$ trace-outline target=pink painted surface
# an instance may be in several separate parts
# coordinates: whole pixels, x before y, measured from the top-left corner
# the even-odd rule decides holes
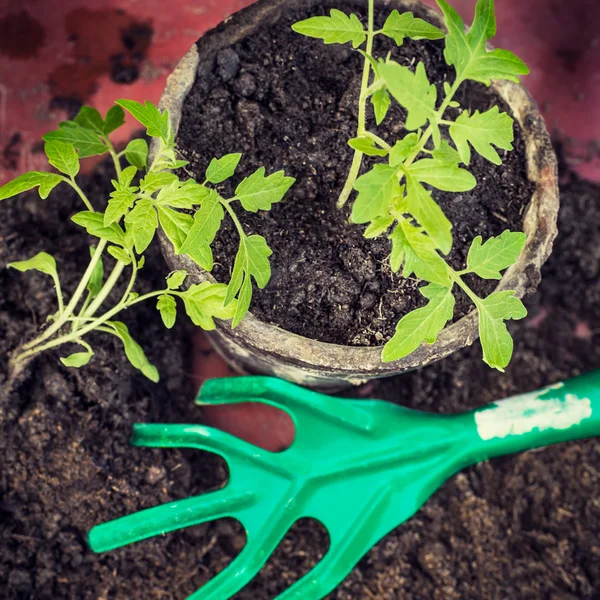
[[[118,97],[158,101],[166,78],[179,59],[202,33],[253,0],[178,0],[172,3],[160,0],[23,0],[18,3],[8,0],[0,0],[0,184],[26,170],[46,168],[46,162],[39,146],[40,137],[66,117],[66,111],[51,102],[53,98],[72,98],[92,105],[105,112]],[[497,0],[498,35],[493,44],[514,51],[528,63],[532,72],[524,81],[541,108],[554,135],[563,140],[570,162],[583,176],[600,181],[600,3],[596,0]],[[261,410],[254,406],[239,406],[233,408],[207,411],[207,422],[273,450],[284,448],[293,438],[293,425],[278,412]],[[203,335],[199,334],[196,345],[195,374],[199,384],[209,378],[231,374],[219,358],[209,352]],[[471,22],[475,0],[452,0],[467,22]],[[121,131],[119,141],[126,141],[132,129]],[[118,80],[135,79],[131,83],[115,82],[115,72]],[[578,334],[586,336],[582,327]]]

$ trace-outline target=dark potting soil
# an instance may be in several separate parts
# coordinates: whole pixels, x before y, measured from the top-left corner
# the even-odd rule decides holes
[[[198,78],[185,103],[178,141],[180,152],[191,163],[187,171],[200,181],[211,158],[234,152],[245,153],[235,178],[223,188],[223,193],[232,195],[238,180],[264,165],[269,173],[282,169],[297,180],[284,202],[258,214],[239,214],[247,232],[264,235],[273,250],[271,281],[265,290],[255,290],[251,310],[257,317],[304,336],[327,342],[355,345],[380,345],[390,338],[400,317],[424,303],[415,278],[405,279],[389,269],[390,242],[386,239],[364,240],[364,227],[348,224],[349,208],[338,212],[334,205],[344,184],[353,155],[346,142],[356,134],[358,97],[363,58],[348,46],[327,45],[292,32],[290,25],[310,15],[308,6],[299,11],[290,7],[277,26],[266,25],[234,47],[221,50],[213,64],[201,65]],[[469,245],[478,234],[486,239],[508,229],[520,231],[523,211],[533,190],[526,178],[524,148],[519,125],[515,125],[515,151],[503,154],[503,166],[495,166],[474,153],[470,169],[479,183],[473,192],[457,194],[435,192],[435,196],[454,226],[455,247],[449,258],[454,268],[463,269]],[[388,51],[404,66],[423,61],[431,81],[436,83],[443,98],[443,81],[453,81],[454,73],[443,61],[443,42],[406,41],[399,50],[392,41],[377,36],[375,54],[384,57]],[[228,221],[215,242],[215,277],[228,282],[239,241],[234,227]],[[457,97],[463,108],[485,110],[496,104],[504,111],[509,108],[483,85],[464,83]],[[378,132],[390,143],[402,136],[405,113],[396,103]],[[473,308],[461,291],[454,316],[460,318]],[[478,293],[488,295],[496,284],[476,279],[470,282]],[[376,26],[383,23],[387,10],[377,15]],[[369,128],[377,130],[369,108]],[[359,13],[366,3],[357,3]]]
[[[189,378],[190,330],[184,318],[167,334],[153,305],[141,305],[122,317],[163,376],[160,385],[150,384],[124,360],[121,348],[111,338],[93,338],[96,354],[91,364],[78,372],[58,364],[59,353],[51,352],[35,360],[27,377],[8,391],[6,385],[7,352],[31,337],[54,307],[54,292],[46,276],[3,269],[6,263],[45,250],[56,255],[67,290],[72,289],[86,262],[87,236],[67,220],[79,208],[78,199],[64,190],[45,202],[31,196],[0,202],[0,599],[9,600],[183,600],[231,562],[245,541],[238,523],[222,521],[185,530],[102,555],[91,554],[84,539],[91,526],[145,508],[219,487],[227,478],[225,467],[213,454],[133,448],[127,444],[133,422],[198,422],[199,416],[192,403],[194,388]],[[415,517],[380,541],[329,599],[336,600],[494,600],[502,598],[525,600],[596,600],[600,595],[600,442],[591,439],[491,461],[464,471],[444,485]],[[436,413],[468,409],[515,393],[528,391],[600,367],[600,346],[597,342],[600,314],[600,222],[600,188],[573,178],[563,185],[558,239],[537,294],[528,300],[530,318],[512,325],[516,353],[505,375],[489,369],[482,363],[477,344],[425,369],[358,389],[359,396],[379,397]],[[328,546],[322,526],[304,520],[289,534],[257,579],[234,598],[238,600],[270,600],[309,569]],[[166,268],[155,251],[142,273],[143,287],[161,285]],[[107,173],[99,172],[90,184],[95,194],[106,191]]]

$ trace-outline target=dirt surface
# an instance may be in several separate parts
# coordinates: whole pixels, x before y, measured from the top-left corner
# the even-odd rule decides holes
[[[95,358],[83,371],[69,370],[58,364],[58,353],[49,353],[33,363],[29,376],[7,394],[5,381],[7,352],[28,337],[54,308],[53,290],[46,276],[20,273],[1,268],[0,273],[0,549],[0,598],[8,600],[183,600],[228,564],[245,542],[236,522],[222,521],[155,539],[103,555],[93,555],[85,546],[85,535],[93,525],[141,509],[215,488],[227,479],[222,462],[207,453],[135,449],[127,444],[133,422],[196,422],[200,417],[191,402],[194,392],[187,370],[189,328],[182,317],[168,337],[152,304],[126,314],[124,319],[163,375],[160,385],[151,384],[126,363],[117,344],[102,336],[94,340]],[[599,442],[590,440],[492,461],[469,469],[446,484],[414,518],[379,543],[330,597],[334,600],[402,600],[593,599],[600,597],[600,507]],[[600,347],[594,343],[600,318],[600,254],[596,241],[600,235],[600,189],[574,179],[563,186],[559,237],[538,294],[529,301],[530,319],[514,324],[515,356],[505,375],[489,370],[481,361],[477,345],[425,369],[361,389],[359,395],[385,398],[438,413],[467,409],[517,392],[531,390],[600,366]],[[78,209],[77,198],[65,193],[45,202],[31,196],[0,203],[0,267],[44,249],[56,255],[66,287],[71,290],[85,262],[86,235],[66,221]],[[309,569],[328,546],[323,528],[306,520],[295,527],[257,579],[235,598],[239,600],[269,600]],[[156,253],[143,272],[144,286],[159,285],[166,268]],[[106,181],[100,172],[91,184],[94,195],[104,191]]]
[[[299,334],[326,342],[356,345],[380,345],[390,338],[400,317],[425,302],[414,279],[405,280],[389,269],[390,242],[386,239],[364,240],[364,227],[347,224],[349,210],[339,211],[333,207],[344,184],[353,155],[346,142],[356,134],[358,97],[363,58],[348,46],[330,45],[295,34],[289,25],[310,15],[305,8],[302,13],[292,9],[276,26],[265,26],[242,42],[219,52],[214,63],[201,65],[199,77],[186,102],[177,144],[190,165],[189,172],[201,181],[210,158],[232,152],[245,153],[233,183],[223,186],[223,193],[233,195],[234,184],[263,164],[270,173],[281,169],[298,180],[284,200],[268,213],[240,215],[247,232],[262,234],[273,249],[271,282],[264,291],[255,290],[251,309],[257,317]],[[522,139],[517,125],[515,151],[503,154],[504,164],[498,168],[474,153],[470,168],[480,184],[472,192],[457,194],[435,192],[435,196],[454,226],[455,247],[449,261],[458,269],[464,268],[467,251],[475,235],[487,237],[521,228],[521,214],[533,191],[526,179]],[[407,41],[399,50],[391,40],[378,36],[374,55],[385,56],[388,51],[404,66],[423,61],[431,81],[436,83],[442,98],[444,81],[453,81],[455,75],[442,59],[443,42]],[[215,277],[228,282],[239,240],[229,220],[215,243]],[[508,108],[482,84],[463,84],[456,98],[464,108],[486,110],[496,104]],[[396,103],[378,133],[391,143],[406,134],[403,128],[405,113]],[[473,307],[461,291],[457,299],[456,319]],[[495,282],[471,281],[475,290],[484,295],[494,290]],[[369,107],[369,128],[377,129]],[[376,26],[384,22],[384,14],[377,15]]]

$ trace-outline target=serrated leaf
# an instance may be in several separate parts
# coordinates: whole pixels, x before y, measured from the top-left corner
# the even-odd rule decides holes
[[[212,190],[190,179],[182,183],[178,179],[161,189],[156,199],[156,203],[174,208],[191,209],[196,206],[201,204],[210,194],[217,194]]]
[[[78,174],[80,168],[78,156],[73,144],[55,140],[45,142],[45,152],[49,162],[54,167],[61,172],[73,178]]]
[[[134,166],[129,166],[121,171],[121,174],[119,175],[118,182],[121,186],[129,187],[130,186],[136,174],[138,169]],[[138,187],[135,187],[134,190],[137,191]]]
[[[357,16],[353,14],[348,15],[337,9],[331,9],[329,17],[325,16],[312,17],[308,19],[298,22],[292,25],[292,29],[298,33],[313,38],[322,39],[325,44],[343,43],[352,42],[354,49],[360,46],[367,40],[367,34],[363,26]]]
[[[240,153],[226,155],[218,159],[214,158],[212,159],[206,172],[206,178],[208,182],[215,184],[219,184],[233,176],[242,156]]]
[[[179,270],[170,274],[166,280],[168,290],[175,290],[179,289],[184,282],[188,274],[186,270]]]
[[[100,135],[104,134],[104,120],[98,111],[94,108],[90,106],[82,106],[74,120],[75,123],[83,128],[94,132]]]
[[[110,242],[121,246],[125,246],[125,233],[121,227],[115,222],[109,226],[104,226],[104,216],[102,213],[87,211],[82,211],[72,216],[71,220],[75,223],[85,228],[90,235],[105,239]]]
[[[224,210],[222,205],[220,196],[213,190],[211,194],[204,200],[199,210],[195,213],[193,224],[184,242],[176,254],[185,254],[194,249],[205,246],[210,246],[214,240],[216,235],[220,228],[224,217]]]
[[[107,113],[106,117],[104,121],[103,131],[105,135],[108,135],[120,127],[125,124],[125,115],[123,109],[119,106],[115,105],[110,108]]]
[[[150,363],[142,348],[131,336],[127,327],[124,323],[114,321],[110,321],[105,324],[113,330],[115,335],[123,342],[125,353],[128,359],[133,366],[138,369],[149,379],[156,384],[160,378],[156,367]]]
[[[185,240],[193,224],[193,220],[192,216],[186,213],[181,213],[165,206],[157,205],[158,214],[161,226],[169,239],[174,246],[176,252],[178,252]]]
[[[455,67],[458,80],[471,79],[489,85],[493,79],[519,82],[519,76],[528,74],[529,70],[523,61],[509,51],[497,49],[488,52],[486,42],[494,36],[496,31],[496,24],[493,0],[478,0],[475,11],[475,18],[469,32],[465,34],[463,21],[459,14],[450,6],[446,0],[436,0],[443,12],[448,31],[444,55],[447,63]]]
[[[388,92],[386,88],[380,88],[371,95],[371,102],[373,106],[376,122],[378,126],[385,120],[391,104],[391,100]]]
[[[279,171],[265,178],[265,167],[260,167],[256,172],[242,181],[236,189],[235,196],[241,203],[245,210],[252,212],[256,212],[260,210],[269,210],[273,204],[281,201],[291,186],[295,183],[295,179],[291,177],[286,177],[283,171]]]
[[[148,151],[148,146],[146,141],[142,139],[136,139],[129,142],[125,150],[125,156],[127,161],[133,166],[140,170],[143,170],[147,168]]]
[[[87,129],[72,121],[67,121],[59,124],[59,129],[51,132],[43,136],[43,140],[48,142],[55,141],[71,144],[76,148],[80,159],[105,154],[108,150],[107,146],[100,135],[94,131]]]
[[[413,131],[425,125],[428,121],[435,123],[436,115],[435,110],[437,98],[437,88],[429,82],[423,62],[419,62],[414,73],[408,68],[400,65],[392,60],[379,65],[379,73],[391,95],[406,109],[408,114],[405,125],[406,129]]]
[[[435,244],[444,254],[448,254],[452,247],[452,224],[444,214],[442,210],[432,197],[430,193],[412,176],[407,176],[407,193],[408,211],[418,222]]]
[[[60,360],[62,364],[68,367],[73,368],[80,368],[87,365],[93,357],[94,353],[91,349],[85,352],[74,353],[67,357],[61,357]]]
[[[401,14],[394,9],[386,21],[382,30],[383,34],[393,39],[398,46],[402,46],[405,36],[415,40],[425,39],[434,40],[443,38],[445,34],[440,29],[421,19],[415,18],[412,12],[405,12]]]
[[[460,155],[457,150],[450,146],[446,140],[442,140],[440,146],[434,149],[432,153],[432,158],[440,160],[446,163],[451,164],[458,165],[461,161]]]
[[[108,226],[119,221],[133,206],[137,197],[138,188],[130,185],[133,178],[137,170],[135,166],[130,166],[122,171],[118,181],[112,181],[113,185],[115,189],[110,195],[107,208],[104,215],[104,225]]]
[[[468,253],[467,264],[468,271],[472,272],[485,279],[493,279],[500,280],[502,276],[501,272],[514,264],[521,253],[527,238],[526,234],[522,232],[513,232],[506,230],[499,236],[490,238],[483,245],[481,235],[475,238]]]
[[[234,301],[225,306],[225,299],[228,287],[224,284],[217,284],[209,282],[204,282],[198,285],[193,285],[185,292],[180,295],[184,302],[186,312],[194,324],[208,331],[215,329],[214,318],[226,320],[234,317],[238,302]]]
[[[91,299],[95,298],[100,292],[103,286],[104,270],[103,264],[102,257],[100,257],[93,270],[91,276],[87,285],[87,289],[89,293]],[[90,257],[93,258],[96,249],[93,245],[90,249]]]
[[[172,136],[168,114],[166,110],[161,113],[155,105],[148,101],[142,104],[132,100],[122,99],[116,101],[116,104],[128,111],[136,120],[147,128],[147,134],[151,137],[157,137],[162,139],[164,143],[168,146],[172,145]]]
[[[482,114],[476,111],[471,115],[465,110],[450,127],[449,132],[463,162],[468,165],[471,157],[470,145],[482,156],[491,162],[498,165],[502,164],[502,160],[492,145],[505,150],[512,150],[514,137],[513,119],[507,113],[499,113],[499,107],[495,106]]]
[[[132,263],[132,259],[129,255],[124,249],[117,246],[110,246],[107,251],[112,257],[121,262],[125,264],[126,266]]]
[[[56,263],[55,259],[50,254],[43,252],[41,252],[30,259],[23,261],[17,261],[7,264],[7,267],[16,269],[21,272],[25,272],[31,270],[35,270],[51,276],[54,278],[58,278]]]
[[[451,287],[452,283],[449,274],[447,265],[441,256],[437,252],[435,244],[431,238],[423,233],[421,229],[404,220],[400,222],[391,235],[392,247],[390,262],[392,270],[397,273],[402,267],[402,274],[405,278],[409,277],[414,273],[418,278],[431,283],[435,283],[445,287]]]
[[[368,172],[357,179],[353,188],[359,192],[352,208],[351,219],[354,223],[360,224],[373,221],[378,217],[388,215],[394,199],[400,192],[400,185],[398,179],[397,169],[388,165],[377,164]]]
[[[125,219],[127,230],[131,232],[137,254],[143,254],[152,241],[158,226],[158,219],[156,210],[152,201],[144,199],[138,201],[132,211],[128,213]]]
[[[455,302],[451,288],[431,284],[420,289],[420,291],[429,301],[427,305],[411,312],[404,316],[397,325],[395,334],[384,347],[382,357],[383,362],[389,362],[403,358],[411,354],[424,342],[431,344],[435,343],[439,334],[453,317]]]
[[[363,234],[366,239],[372,239],[380,236],[387,232],[388,230],[393,224],[396,219],[392,216],[380,216],[373,220],[367,228]]]
[[[178,178],[175,174],[168,172],[155,172],[153,171],[146,174],[144,178],[140,182],[140,190],[147,194],[152,194],[164,187],[179,181]]]
[[[425,159],[415,162],[405,170],[418,181],[426,183],[442,191],[457,192],[462,192],[472,190],[477,184],[475,177],[468,171],[460,168],[454,163],[447,163],[443,159],[435,158],[430,159]]]
[[[46,199],[51,191],[60,183],[63,181],[63,177],[54,173],[40,172],[33,171],[22,175],[0,187],[0,201],[12,197],[29,190],[39,187],[39,194],[42,199]]]
[[[527,310],[521,301],[515,295],[515,291],[500,291],[492,294],[485,299],[479,301],[477,305],[479,316],[479,329],[484,361],[491,367],[503,371],[509,363],[513,352],[513,341],[504,321],[511,319],[518,320],[527,316]]]
[[[368,137],[357,137],[348,141],[349,146],[355,150],[359,151],[368,156],[387,156],[388,152],[378,147],[372,139]]]
[[[157,303],[157,309],[159,310],[163,323],[167,329],[171,329],[175,325],[177,314],[177,309],[175,297],[166,294],[159,296]]]
[[[419,143],[420,136],[416,133],[410,133],[401,140],[396,142],[390,153],[389,160],[390,166],[398,166],[404,162],[416,149]]]

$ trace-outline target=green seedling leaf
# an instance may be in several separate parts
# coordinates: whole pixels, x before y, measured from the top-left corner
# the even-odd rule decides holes
[[[219,159],[213,158],[206,172],[206,178],[208,182],[215,184],[219,184],[233,176],[242,156],[240,153],[226,155]]]
[[[82,106],[74,120],[74,122],[81,127],[94,132],[100,135],[104,135],[104,120],[98,111],[94,108],[90,106]]]
[[[352,208],[351,219],[354,223],[361,224],[373,221],[378,217],[388,215],[395,197],[400,195],[401,190],[398,178],[397,169],[388,165],[376,164],[373,169],[360,177],[355,182],[354,187],[359,193]]]
[[[437,88],[428,81],[424,64],[420,61],[414,73],[408,68],[400,65],[392,60],[379,65],[379,73],[391,95],[407,110],[408,114],[405,125],[406,129],[413,131],[423,126],[429,121],[434,125],[436,121],[435,109],[437,98]]]
[[[114,191],[111,192],[106,211],[104,215],[104,225],[108,226],[113,223],[117,222],[125,215],[126,215],[133,206],[137,197],[138,188],[130,185],[137,171],[136,166],[130,166],[122,171],[118,181],[113,180]]]
[[[105,143],[100,134],[92,130],[85,128],[73,121],[67,121],[59,124],[59,129],[51,132],[43,136],[43,140],[47,142],[51,142],[55,141],[70,144],[76,148],[80,159],[98,155],[103,155],[108,151],[108,147]]]
[[[350,147],[368,156],[387,156],[388,152],[378,147],[372,139],[368,137],[357,137],[357,138],[350,139],[348,143]]]
[[[170,274],[166,280],[168,290],[178,290],[183,284],[188,274],[186,270],[179,270]]]
[[[265,167],[260,167],[256,172],[242,181],[237,188],[235,194],[236,199],[240,201],[245,210],[252,212],[257,212],[260,210],[269,210],[273,204],[281,201],[289,189],[295,182],[294,178],[285,176],[283,171],[279,171],[265,178]]]
[[[389,161],[390,166],[399,166],[415,151],[419,143],[420,136],[416,133],[410,133],[401,140],[396,143],[390,152]]]
[[[152,201],[147,199],[143,199],[138,201],[132,211],[126,216],[125,221],[128,233],[131,232],[132,238],[137,254],[143,254],[152,241],[158,226],[158,219],[156,210]]]
[[[437,339],[438,335],[452,318],[454,311],[455,302],[452,292],[452,288],[431,284],[419,289],[423,296],[429,300],[426,306],[415,310],[404,316],[397,325],[395,334],[384,347],[382,357],[383,362],[389,362],[403,358],[411,354],[424,342],[432,345]]]
[[[490,238],[483,245],[481,235],[475,238],[469,251],[467,262],[468,272],[472,272],[485,279],[493,279],[500,280],[502,276],[501,272],[514,264],[521,253],[525,244],[527,237],[525,233],[521,232],[513,232],[506,230],[500,236]]]
[[[28,172],[0,187],[0,201],[12,197],[29,190],[39,187],[39,194],[42,199],[46,199],[52,190],[60,183],[64,180],[62,176],[53,173],[41,172]]]
[[[133,366],[138,369],[149,379],[156,384],[160,378],[156,367],[150,363],[143,350],[139,344],[133,339],[129,332],[127,326],[123,323],[114,321],[110,321],[105,324],[112,329],[114,333],[123,343],[125,352],[128,359]]]
[[[423,233],[421,229],[413,225],[407,220],[402,220],[390,236],[392,243],[392,251],[390,259],[390,264],[393,271],[397,273],[402,267],[402,274],[405,278],[410,277],[413,273],[420,279],[446,287],[452,286],[450,277],[446,263],[438,253],[435,244],[431,238]]]
[[[514,139],[513,119],[507,113],[499,113],[499,107],[495,106],[482,114],[476,111],[471,115],[465,110],[450,127],[449,132],[463,162],[468,165],[471,157],[471,152],[469,144],[482,156],[491,162],[498,165],[502,164],[502,160],[492,145],[505,150],[513,150],[512,143]]]
[[[169,206],[173,208],[190,209],[204,202],[207,197],[215,192],[204,186],[197,183],[193,180],[188,180],[182,183],[177,179],[161,189],[156,199],[157,203],[162,205]]]
[[[348,15],[337,9],[332,9],[329,17],[325,16],[313,17],[299,22],[292,25],[292,29],[296,32],[308,37],[322,39],[325,44],[344,43],[352,42],[353,47],[357,48],[363,44],[367,38],[367,34],[360,21],[355,14]]]
[[[7,267],[16,269],[21,272],[26,272],[30,270],[35,270],[51,276],[56,279],[58,279],[58,274],[55,259],[49,254],[44,252],[40,252],[32,258],[24,261],[18,261],[7,264]]]
[[[171,329],[175,325],[177,314],[177,309],[175,297],[165,294],[158,297],[157,308],[159,311],[164,324],[167,329]]]
[[[503,372],[510,361],[513,351],[513,341],[504,321],[511,319],[518,320],[527,316],[527,310],[521,301],[515,295],[515,291],[502,291],[493,293],[484,300],[480,300],[477,304],[479,316],[479,328],[484,360],[489,366]]]
[[[265,239],[258,235],[241,237],[240,247],[236,256],[232,276],[228,286],[224,304],[228,306],[239,292],[238,300],[233,319],[232,327],[236,327],[241,321],[249,309],[252,295],[252,289],[251,276],[255,279],[258,286],[262,289],[266,286],[271,276],[271,269],[269,259],[272,253]]]
[[[461,162],[461,158],[459,153],[446,141],[442,139],[440,146],[432,151],[432,156],[434,159],[443,161],[445,163],[450,164],[457,165]]]
[[[125,124],[125,115],[123,109],[119,106],[115,105],[110,108],[107,113],[106,117],[104,121],[103,130],[104,135],[108,135]]]
[[[164,143],[168,146],[172,145],[172,134],[167,110],[161,112],[155,105],[148,101],[142,104],[132,100],[121,99],[115,103],[128,111],[136,120],[147,128],[147,134],[151,137],[157,137],[162,139]]]
[[[104,239],[114,244],[121,246],[125,246],[125,233],[121,227],[115,222],[109,226],[104,226],[104,216],[102,213],[87,211],[81,211],[73,216],[71,220],[75,223],[86,229],[90,235]]]
[[[469,172],[460,168],[454,163],[448,163],[441,159],[437,158],[420,160],[414,163],[405,170],[409,175],[413,177],[418,181],[426,183],[442,191],[457,192],[462,192],[472,190],[477,184],[475,177]]]
[[[148,146],[146,141],[142,139],[136,139],[129,142],[125,150],[125,156],[127,161],[133,166],[140,170],[144,170],[147,168],[148,150]]]
[[[364,233],[364,237],[368,239],[372,239],[380,236],[387,232],[394,222],[395,218],[391,216],[380,216],[373,220],[367,228]]]
[[[386,88],[381,88],[375,91],[371,97],[371,102],[373,106],[376,122],[378,126],[385,120],[391,104],[390,96]]]
[[[87,287],[88,292],[91,299],[95,298],[99,294],[101,290],[103,285],[104,273],[102,258],[96,263],[89,281]],[[90,246],[90,257],[93,257],[96,249],[94,246]]]
[[[193,224],[193,220],[192,216],[186,213],[182,213],[161,205],[156,205],[161,226],[178,253],[187,236]]]
[[[227,286],[224,284],[217,284],[208,282],[204,282],[198,285],[193,285],[185,292],[181,294],[185,306],[186,312],[194,324],[208,331],[214,330],[216,326],[214,322],[214,318],[226,320],[233,318],[237,308],[237,302],[233,301],[225,305],[225,299],[227,292]]]
[[[49,163],[61,172],[73,178],[78,174],[80,166],[78,156],[73,144],[55,140],[45,142],[45,150]]]
[[[133,262],[130,256],[124,249],[117,246],[109,246],[107,252],[114,258],[119,261],[123,263],[127,266]]]
[[[401,14],[394,9],[386,21],[382,30],[383,34],[393,39],[398,46],[402,46],[405,36],[416,40],[425,39],[435,40],[443,38],[445,34],[440,29],[421,19],[415,18],[412,12],[406,12]]]
[[[415,218],[435,244],[444,254],[448,254],[452,247],[452,224],[447,218],[440,207],[433,199],[430,193],[413,177],[407,174],[407,192],[408,212]]]
[[[179,183],[178,177],[174,174],[169,172],[157,172],[151,171],[140,181],[140,189],[143,193],[152,194],[165,187],[171,185],[176,182]]]
[[[73,368],[80,368],[87,365],[90,361],[94,354],[91,350],[87,352],[81,352],[72,354],[67,357],[61,357],[60,360],[62,364],[68,367]]]
[[[488,51],[485,44],[496,34],[496,21],[494,13],[494,0],[478,0],[475,10],[475,18],[469,32],[465,34],[463,21],[459,14],[450,6],[446,0],[437,0],[438,4],[443,11],[448,32],[444,54],[447,64],[455,66],[458,80],[471,79],[483,83],[489,86],[492,80],[509,80],[519,83],[519,76],[528,74],[529,70],[523,61],[511,52],[498,49]]]
[[[220,228],[224,217],[224,211],[220,196],[213,190],[211,194],[204,200],[200,209],[195,213],[192,226],[184,242],[177,253],[182,254],[189,253],[191,250],[206,246],[210,246],[214,240],[216,235]]]

